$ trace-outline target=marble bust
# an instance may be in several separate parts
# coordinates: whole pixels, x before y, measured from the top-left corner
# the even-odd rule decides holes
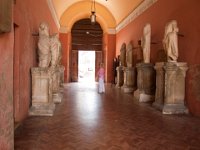
[[[120,50],[120,60],[121,66],[124,66],[125,68],[126,64],[126,45],[127,44],[123,43]]]
[[[126,56],[126,61],[127,67],[132,67],[133,63],[133,47],[131,42],[130,42],[127,47]]]
[[[51,48],[51,67],[55,67],[59,65],[60,65],[61,57],[61,43],[59,39],[57,32],[56,34],[52,35],[50,39],[50,43],[51,47],[50,50]]]
[[[167,24],[165,27],[165,32],[163,42],[163,46],[165,51],[167,55],[167,61],[170,62],[177,62],[178,56],[178,39],[177,34],[179,30],[177,26],[177,21],[175,20],[173,20],[168,23]]]
[[[49,29],[49,27],[47,23],[46,22],[42,22],[39,27],[39,37],[38,46],[39,62],[39,67],[49,67],[50,62],[51,58],[50,47]]]
[[[141,40],[141,44],[143,51],[143,59],[144,63],[150,63],[150,53],[151,39],[151,26],[150,24],[146,24],[144,28],[143,29],[143,35]]]

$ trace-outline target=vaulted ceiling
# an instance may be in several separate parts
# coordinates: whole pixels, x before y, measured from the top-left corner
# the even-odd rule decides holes
[[[135,8],[141,4],[144,0],[95,0],[96,4],[96,9],[97,21],[99,22],[103,29],[110,28],[116,28],[116,26],[126,18]],[[65,27],[71,29],[74,23],[79,20],[85,18],[89,18],[91,11],[92,0],[51,0],[54,8],[61,27]]]

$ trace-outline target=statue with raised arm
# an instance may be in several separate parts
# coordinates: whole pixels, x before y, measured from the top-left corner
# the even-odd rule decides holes
[[[126,45],[127,44],[123,43],[120,50],[120,62],[121,66],[125,67],[126,65]]]
[[[130,42],[127,47],[126,56],[126,61],[127,67],[132,67],[133,63],[133,47],[131,42]]]
[[[59,65],[60,65],[61,57],[61,43],[59,39],[57,32],[56,34],[52,35],[50,40],[51,48],[50,47],[51,51],[51,67],[55,67]]]
[[[150,63],[150,53],[151,39],[151,26],[150,24],[146,24],[143,30],[143,36],[141,40],[141,44],[143,51],[143,59],[144,63]]]
[[[39,27],[39,37],[38,46],[39,62],[39,67],[49,67],[50,62],[51,60],[50,45],[49,31],[49,27],[47,23],[46,22],[42,22]]]
[[[163,46],[165,51],[167,55],[167,61],[169,62],[173,61],[171,62],[176,62],[178,58],[178,39],[177,34],[179,30],[177,26],[177,21],[175,20],[170,21],[168,24],[167,24],[165,28],[165,32],[163,42]]]

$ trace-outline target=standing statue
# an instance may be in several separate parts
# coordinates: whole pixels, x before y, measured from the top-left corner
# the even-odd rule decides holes
[[[130,42],[127,47],[126,56],[126,61],[127,67],[132,67],[133,63],[133,47],[131,42]]]
[[[163,46],[165,51],[167,55],[167,60],[168,62],[172,61],[176,62],[178,58],[178,39],[177,34],[179,30],[177,26],[177,21],[175,20],[173,20],[167,24],[165,28],[165,33],[163,41]]]
[[[127,44],[123,43],[120,50],[120,62],[121,66],[125,67],[126,65],[126,45]]]
[[[61,43],[59,39],[57,32],[56,34],[52,35],[50,41],[51,49],[50,47],[51,51],[51,65],[52,67],[56,67],[56,66],[60,65],[61,57]]]
[[[150,52],[151,38],[151,26],[150,24],[146,24],[143,30],[143,36],[141,40],[141,44],[143,51],[143,59],[144,63],[150,63]]]
[[[47,23],[46,22],[42,22],[39,27],[39,37],[38,46],[39,62],[39,67],[49,67],[50,62],[51,58],[50,47],[49,29],[49,27]]]

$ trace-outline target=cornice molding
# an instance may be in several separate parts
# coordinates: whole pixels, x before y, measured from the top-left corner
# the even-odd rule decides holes
[[[144,0],[130,15],[126,18],[116,27],[116,31],[117,33],[121,30],[127,25],[134,20],[146,10],[150,7],[159,0]]]
[[[108,34],[116,34],[116,29],[114,28],[109,28],[108,30]]]
[[[48,5],[50,10],[55,23],[59,31],[60,28],[60,25],[59,20],[56,13],[55,9],[53,5],[52,0],[47,0]]]

